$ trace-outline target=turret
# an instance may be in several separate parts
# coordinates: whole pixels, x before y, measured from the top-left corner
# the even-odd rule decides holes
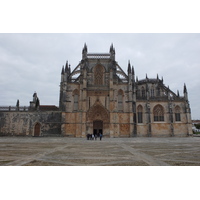
[[[38,93],[34,92],[33,97],[33,101],[30,101],[30,109],[32,110],[39,109],[40,102],[39,101],[39,97],[38,99],[37,94]]]

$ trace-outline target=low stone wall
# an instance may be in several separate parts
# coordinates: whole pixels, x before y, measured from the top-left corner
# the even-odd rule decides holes
[[[61,135],[61,112],[57,111],[36,111],[32,112],[22,111],[10,111],[6,112],[0,112],[0,136],[34,136],[35,125],[38,124],[40,125],[40,132],[39,136],[56,136]]]

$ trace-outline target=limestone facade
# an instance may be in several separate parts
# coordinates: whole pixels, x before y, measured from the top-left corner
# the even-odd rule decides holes
[[[63,136],[84,137],[88,134],[102,133],[106,137],[123,137],[146,136],[185,136],[192,134],[191,117],[190,108],[188,99],[186,86],[184,84],[184,96],[179,96],[179,92],[176,94],[163,84],[163,80],[158,77],[153,79],[147,77],[142,80],[135,79],[134,68],[128,63],[127,75],[115,60],[115,50],[111,44],[110,53],[88,53],[87,46],[85,45],[82,52],[82,59],[75,69],[71,72],[70,66],[66,63],[63,67],[61,75],[60,94],[60,103],[59,107],[62,112],[62,118],[61,133]]]

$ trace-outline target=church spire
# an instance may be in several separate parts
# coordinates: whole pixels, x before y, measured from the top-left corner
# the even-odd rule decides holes
[[[114,49],[113,48],[113,42],[110,47],[110,53],[112,53]]]
[[[64,75],[64,65],[62,68],[61,75]]]
[[[128,66],[128,71],[127,69],[129,75],[131,72],[131,66],[130,61],[129,59]]]
[[[115,50],[113,46],[113,42],[110,47],[110,56],[111,60],[115,60]]]
[[[83,51],[84,50],[87,54],[87,46],[85,42],[84,47]]]
[[[187,93],[187,88],[185,82],[184,85],[184,93]]]
[[[135,73],[134,70],[134,66],[132,66],[132,75],[136,74]]]
[[[63,65],[61,73],[61,82],[65,81],[64,80],[64,73],[65,75],[64,65]]]
[[[185,100],[188,100],[188,96],[186,84],[184,82],[184,94]]]
[[[66,61],[65,69],[65,73],[69,72],[68,71],[68,61]]]
[[[84,47],[82,51],[82,59],[86,59],[87,57],[87,46],[85,42]]]
[[[177,90],[177,95],[179,98],[179,90]]]

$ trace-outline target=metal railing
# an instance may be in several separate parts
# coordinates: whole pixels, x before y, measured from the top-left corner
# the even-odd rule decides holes
[[[91,54],[87,54],[87,58],[94,59],[109,59],[110,58],[110,54],[106,53],[99,54],[97,53],[89,53]]]

